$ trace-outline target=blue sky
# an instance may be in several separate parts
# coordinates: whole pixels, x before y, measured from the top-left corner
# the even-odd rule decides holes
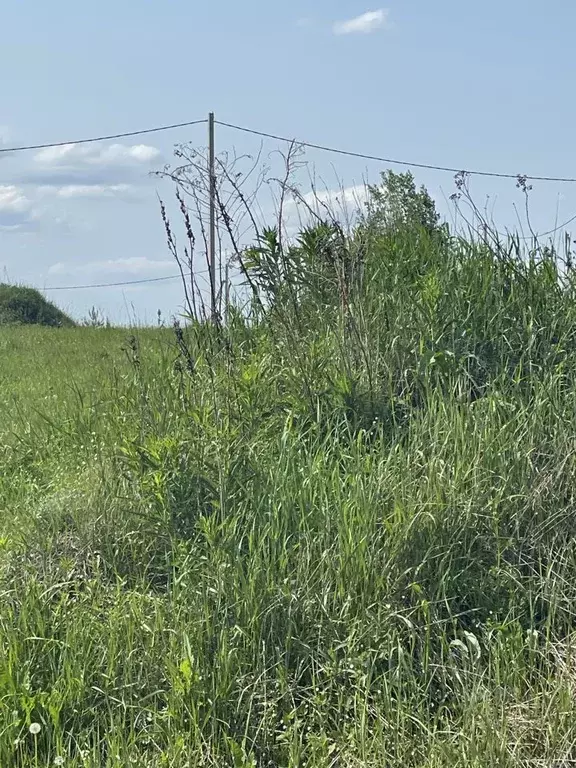
[[[280,3],[262,0],[198,2],[135,0],[90,4],[59,0],[24,0],[5,4],[0,32],[0,69],[4,73],[0,109],[0,140],[7,146],[113,133],[205,117],[212,109],[220,119],[310,141],[386,156],[450,166],[540,175],[576,176],[573,147],[576,5],[565,0],[542,4],[529,0],[471,2],[411,0],[373,4],[359,0]],[[0,162],[0,269],[4,277],[41,287],[156,277],[173,272],[158,211],[157,194],[170,198],[171,187],[148,174],[170,160],[174,143],[186,141],[205,146],[205,126],[108,143],[1,157]],[[117,320],[154,320],[158,307],[167,315],[181,304],[178,282],[122,289],[94,289],[47,294],[80,317],[94,304]],[[534,184],[532,209],[535,223],[541,231],[576,213],[576,185]],[[309,151],[307,158],[327,184],[355,185],[363,178],[376,179],[381,165]],[[499,227],[514,227],[522,199],[513,181],[473,180],[471,189],[482,204],[488,194]],[[446,212],[445,200],[454,190],[451,174],[415,171],[416,180],[426,184]],[[259,140],[218,126],[217,143],[219,150],[257,151]],[[278,145],[267,141],[265,153]]]

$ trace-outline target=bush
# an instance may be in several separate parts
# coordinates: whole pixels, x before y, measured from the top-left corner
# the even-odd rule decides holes
[[[30,287],[0,284],[0,325],[11,325],[30,324],[57,327],[69,327],[75,325],[74,321],[51,302],[45,299],[39,291]]]

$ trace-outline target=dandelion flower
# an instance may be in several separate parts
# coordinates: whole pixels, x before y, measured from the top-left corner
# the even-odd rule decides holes
[[[62,766],[65,764],[65,760],[64,757],[60,756],[56,756],[54,760],[54,765],[57,766]]]
[[[29,727],[29,733],[35,736],[39,734],[41,730],[41,726],[39,723],[33,722]]]

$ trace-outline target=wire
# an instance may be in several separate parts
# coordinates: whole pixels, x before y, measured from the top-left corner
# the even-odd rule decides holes
[[[74,144],[84,144],[136,136],[141,135],[154,133],[206,123],[206,119],[167,125],[158,127],[134,131],[102,136],[81,139],[73,141],[63,141],[5,148],[0,148],[0,153],[10,153],[64,146]]]
[[[525,236],[516,236],[518,240],[522,241],[537,240],[541,238],[546,237],[564,229],[567,226],[576,220],[576,214],[575,214],[561,224],[558,225],[552,229],[541,233],[535,232],[532,234]],[[487,228],[500,237],[507,238],[512,236],[510,232],[505,233],[495,229]],[[465,199],[473,213],[478,213],[474,209],[469,200],[465,198]]]
[[[576,183],[576,178],[503,173],[466,169],[400,160],[327,146],[305,141],[301,141],[245,127],[222,121],[216,120],[216,124],[235,130],[288,143],[295,142],[301,146],[341,155],[396,165],[461,174],[465,174],[485,177],[515,179],[522,178],[532,181],[546,181],[562,183]],[[0,154],[5,154],[64,146],[74,144],[84,144],[149,134],[207,123],[207,119],[197,120],[133,131],[80,139],[0,148]]]
[[[327,152],[390,164],[448,172],[456,174],[466,174],[487,177],[517,179],[521,177],[526,180],[535,181],[542,181],[576,183],[576,178],[564,177],[539,176],[520,174],[514,174],[462,169],[415,162],[403,161],[326,146],[276,135],[216,120],[215,122],[219,125],[247,133],[289,143],[295,143],[299,145]]]
[[[554,234],[559,231],[563,229],[568,225],[576,220],[576,214],[569,219],[561,224],[550,230],[542,233],[535,233],[538,239],[544,237]],[[534,239],[534,234],[529,236],[522,236],[520,239],[525,241]],[[502,233],[497,233],[501,236],[509,236]]]
[[[177,279],[184,277],[191,277],[190,273],[185,273],[184,275],[178,274],[160,277],[118,282],[93,284],[61,286],[46,287],[42,290],[49,291],[74,290],[93,288],[100,288],[115,287],[157,282],[166,281]],[[209,270],[194,271],[194,276],[207,274]]]

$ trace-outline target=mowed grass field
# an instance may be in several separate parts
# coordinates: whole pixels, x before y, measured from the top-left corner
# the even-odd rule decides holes
[[[576,388],[576,312],[569,274],[564,285],[552,261],[498,260],[484,248],[440,244],[408,236],[383,239],[366,264],[362,296],[344,308],[314,299],[250,325],[234,313],[228,329],[188,328],[179,340],[173,330],[0,327],[0,766],[168,767],[195,766],[425,767],[562,765],[576,757],[576,659],[573,639],[576,605]]]

